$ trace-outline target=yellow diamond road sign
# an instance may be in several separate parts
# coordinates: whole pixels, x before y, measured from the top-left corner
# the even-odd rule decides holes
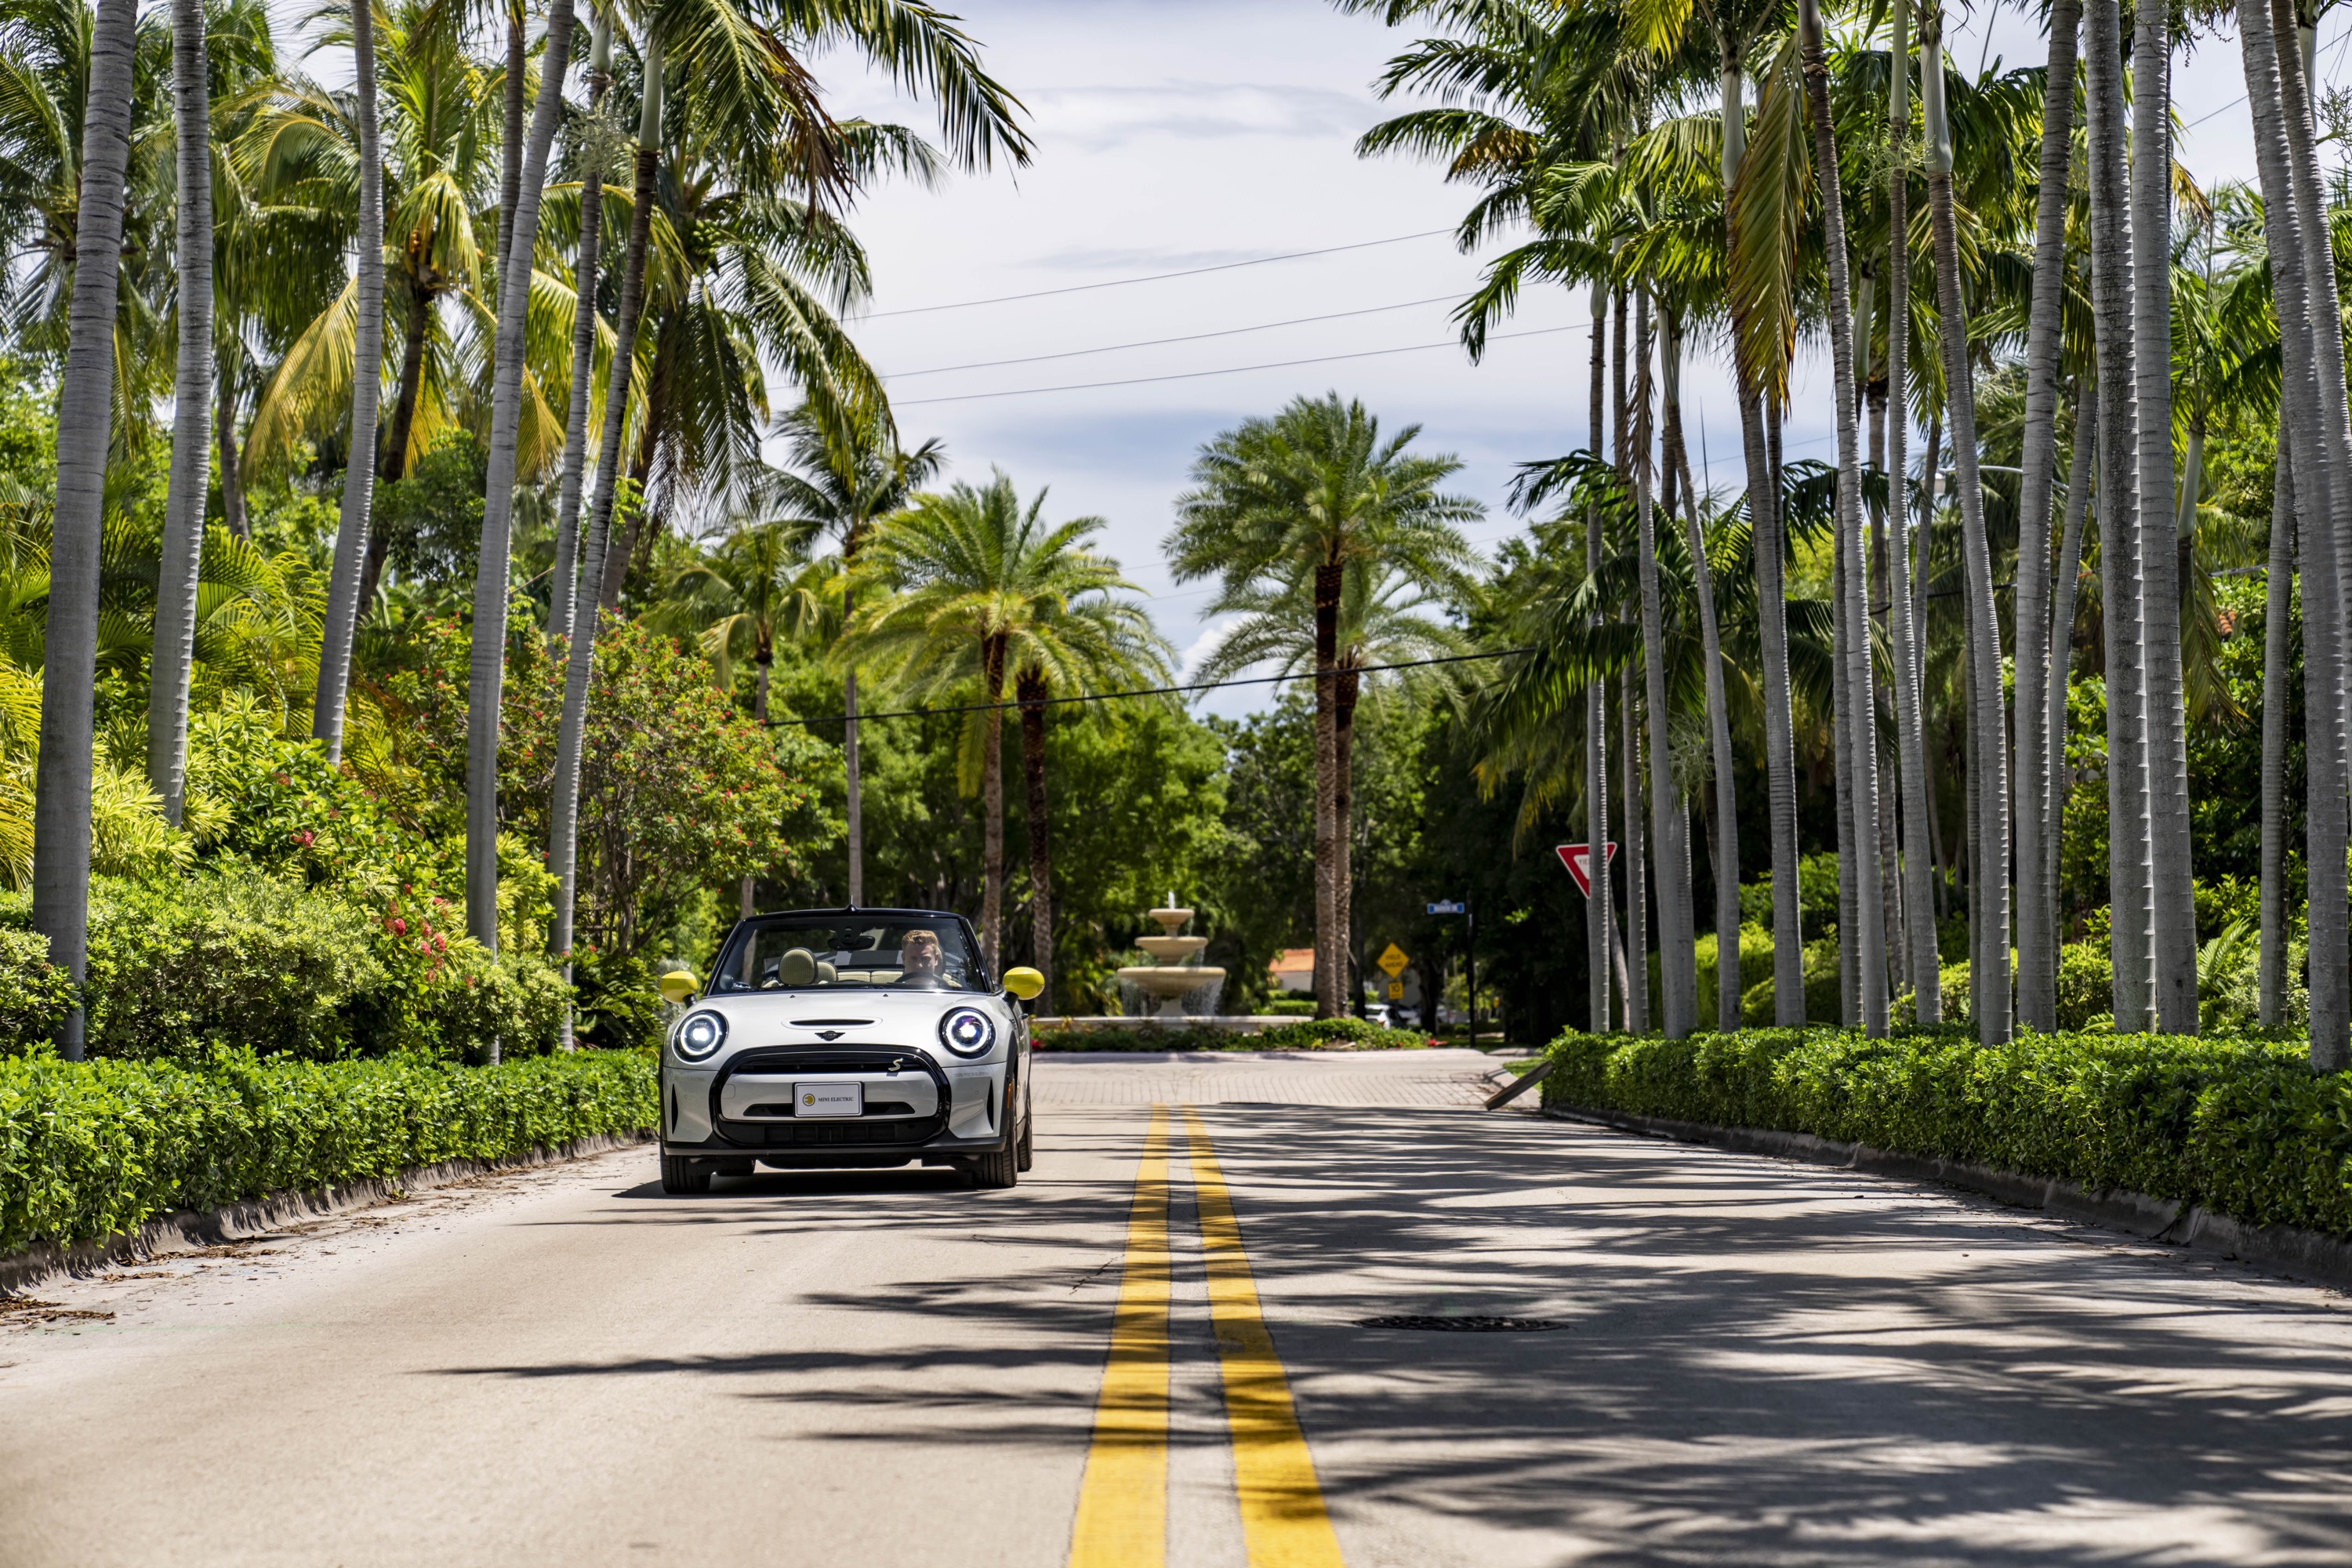
[[[1378,966],[1391,977],[1399,976],[1411,962],[1408,956],[1392,942],[1386,949],[1377,961]]]

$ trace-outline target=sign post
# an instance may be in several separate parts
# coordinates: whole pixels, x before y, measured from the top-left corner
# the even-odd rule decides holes
[[[1467,897],[1462,900],[1430,901],[1425,908],[1431,916],[1463,915],[1465,920],[1465,978],[1468,993],[1468,1009],[1471,1047],[1476,1048],[1477,1030],[1475,955],[1475,912]]]
[[[1401,978],[1402,973],[1412,961],[1394,942],[1391,942],[1376,961],[1377,966],[1389,976],[1386,987],[1386,997],[1391,1003],[1402,1002],[1403,992]]]

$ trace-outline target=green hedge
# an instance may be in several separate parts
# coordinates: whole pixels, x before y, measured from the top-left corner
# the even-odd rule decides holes
[[[412,1058],[321,1064],[226,1054],[205,1066],[96,1059],[74,1064],[39,1056],[0,1059],[0,1253],[42,1241],[78,1242],[131,1229],[159,1212],[205,1208],[264,1194],[395,1174],[405,1168],[456,1159],[496,1160],[592,1134],[636,1132],[657,1124],[656,1067],[650,1053],[583,1051],[472,1068]]]
[[[2254,1039],[2104,1035],[2024,1036],[2005,1046],[1983,1047],[1961,1029],[1903,1029],[1885,1041],[1832,1029],[1751,1030],[1678,1041],[1564,1034],[1548,1048],[1554,1067],[1541,1086],[1545,1103],[1700,1122],[1804,1132],[1902,1152],[1963,1160],[2032,1175],[2069,1177],[2092,1189],[2124,1189],[2199,1204],[2247,1219],[2352,1236],[2352,1073],[2314,1077],[2301,1045]]]
[[[1334,1018],[1274,1026],[1250,1035],[1224,1029],[1141,1023],[1082,1028],[1040,1028],[1032,1038],[1038,1049],[1075,1051],[1247,1051],[1286,1049],[1423,1049],[1433,1042],[1421,1031],[1388,1028],[1357,1018]]]

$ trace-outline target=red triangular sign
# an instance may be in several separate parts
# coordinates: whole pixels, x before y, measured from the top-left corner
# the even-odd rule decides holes
[[[1588,900],[1591,896],[1591,883],[1589,866],[1590,853],[1587,842],[1556,845],[1556,853]],[[1604,861],[1612,864],[1618,847],[1615,842],[1608,842],[1604,849]]]

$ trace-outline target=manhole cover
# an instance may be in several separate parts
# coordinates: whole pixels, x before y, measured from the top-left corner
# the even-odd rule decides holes
[[[1360,1320],[1357,1326],[1372,1329],[1466,1332],[1528,1332],[1558,1330],[1568,1326],[1562,1320],[1476,1315],[1459,1316],[1396,1315]]]

